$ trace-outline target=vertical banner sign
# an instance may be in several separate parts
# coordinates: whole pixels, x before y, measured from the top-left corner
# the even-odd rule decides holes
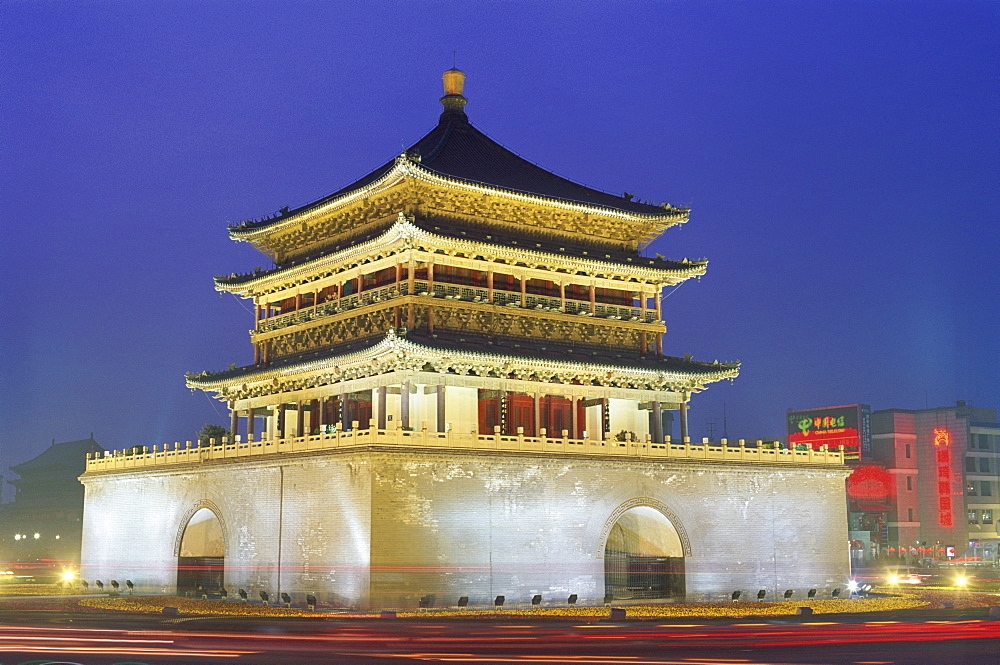
[[[817,451],[824,445],[831,450],[842,450],[846,461],[857,461],[863,457],[871,459],[871,449],[870,406],[861,404],[842,406],[828,407],[799,411],[787,411],[787,434],[790,447],[807,447]]]
[[[947,429],[937,428],[933,430],[933,441],[935,449],[937,468],[937,480],[939,515],[939,525],[947,528],[953,527],[953,517],[951,493],[951,479],[952,475],[950,446],[951,442],[951,434]]]
[[[861,459],[868,460],[872,459],[871,409],[870,405],[864,404],[858,405],[860,430],[859,434]]]

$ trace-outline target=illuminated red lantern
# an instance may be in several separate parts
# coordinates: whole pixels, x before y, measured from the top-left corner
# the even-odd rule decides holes
[[[943,555],[945,552],[945,548],[943,547],[939,547],[937,551],[938,553]]]
[[[890,553],[894,553],[896,552],[896,548],[894,547],[889,547],[888,550]]]

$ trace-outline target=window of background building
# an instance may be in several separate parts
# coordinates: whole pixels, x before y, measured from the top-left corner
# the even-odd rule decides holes
[[[965,468],[966,472],[977,472],[976,457],[966,457],[966,461]]]
[[[911,456],[911,444],[905,444],[905,458],[910,460]]]
[[[979,471],[983,473],[990,473],[990,458],[986,457],[979,457]]]
[[[968,510],[968,524],[979,524],[978,515],[978,510]]]
[[[907,518],[909,522],[913,522],[914,521],[913,508],[908,508],[907,511]]]
[[[911,490],[913,489],[912,484],[912,480],[913,480],[912,476],[907,476],[906,479],[906,486],[907,490]]]
[[[993,513],[992,509],[983,509],[982,512],[982,524],[992,524],[993,520]]]
[[[982,481],[980,486],[982,496],[992,496],[992,483],[989,481]]]

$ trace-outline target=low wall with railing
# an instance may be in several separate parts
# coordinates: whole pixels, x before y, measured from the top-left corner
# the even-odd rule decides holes
[[[245,460],[266,455],[305,453],[373,446],[425,448],[453,450],[518,452],[549,455],[572,455],[787,465],[843,465],[843,453],[838,450],[790,450],[760,441],[748,443],[744,440],[694,443],[667,440],[667,442],[572,439],[564,435],[560,437],[539,436],[438,432],[370,428],[362,429],[291,438],[241,441],[212,441],[202,445],[190,441],[151,447],[137,446],[127,450],[88,454],[86,472],[94,473],[174,465],[187,465],[216,460]]]

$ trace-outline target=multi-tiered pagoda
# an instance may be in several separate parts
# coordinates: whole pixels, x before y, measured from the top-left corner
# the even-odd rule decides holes
[[[466,114],[462,71],[445,72],[444,110],[436,127],[401,155],[348,186],[316,202],[263,220],[232,225],[231,238],[250,243],[274,259],[275,269],[216,278],[216,288],[255,301],[254,364],[224,373],[188,376],[189,386],[219,393],[232,411],[232,431],[244,430],[248,439],[281,439],[355,429],[452,431],[464,433],[562,437],[599,441],[614,438],[663,443],[663,410],[680,410],[681,436],[686,435],[685,407],[691,395],[713,381],[737,376],[738,364],[705,363],[663,355],[662,289],[705,273],[706,262],[643,257],[639,251],[664,230],[687,221],[689,210],[665,204],[652,205],[594,190],[552,174],[507,150],[471,125]]]
[[[594,190],[553,175],[513,154],[471,126],[464,111],[463,73],[446,71],[439,125],[396,159],[326,198],[266,220],[233,225],[230,234],[274,258],[274,269],[216,279],[217,288],[255,301],[254,364],[222,372],[188,375],[188,385],[218,394],[232,410],[232,435],[216,441],[145,445],[94,456],[86,462],[83,579],[130,579],[140,591],[230,593],[368,608],[557,604],[665,599],[718,600],[740,592],[833,590],[847,573],[843,456],[826,450],[785,450],[736,442],[690,444],[683,410],[691,396],[711,382],[736,377],[739,366],[663,356],[662,289],[704,273],[706,263],[642,257],[646,242],[689,217],[686,208],[646,204]],[[670,440],[663,429],[672,410],[680,410],[681,437]]]

